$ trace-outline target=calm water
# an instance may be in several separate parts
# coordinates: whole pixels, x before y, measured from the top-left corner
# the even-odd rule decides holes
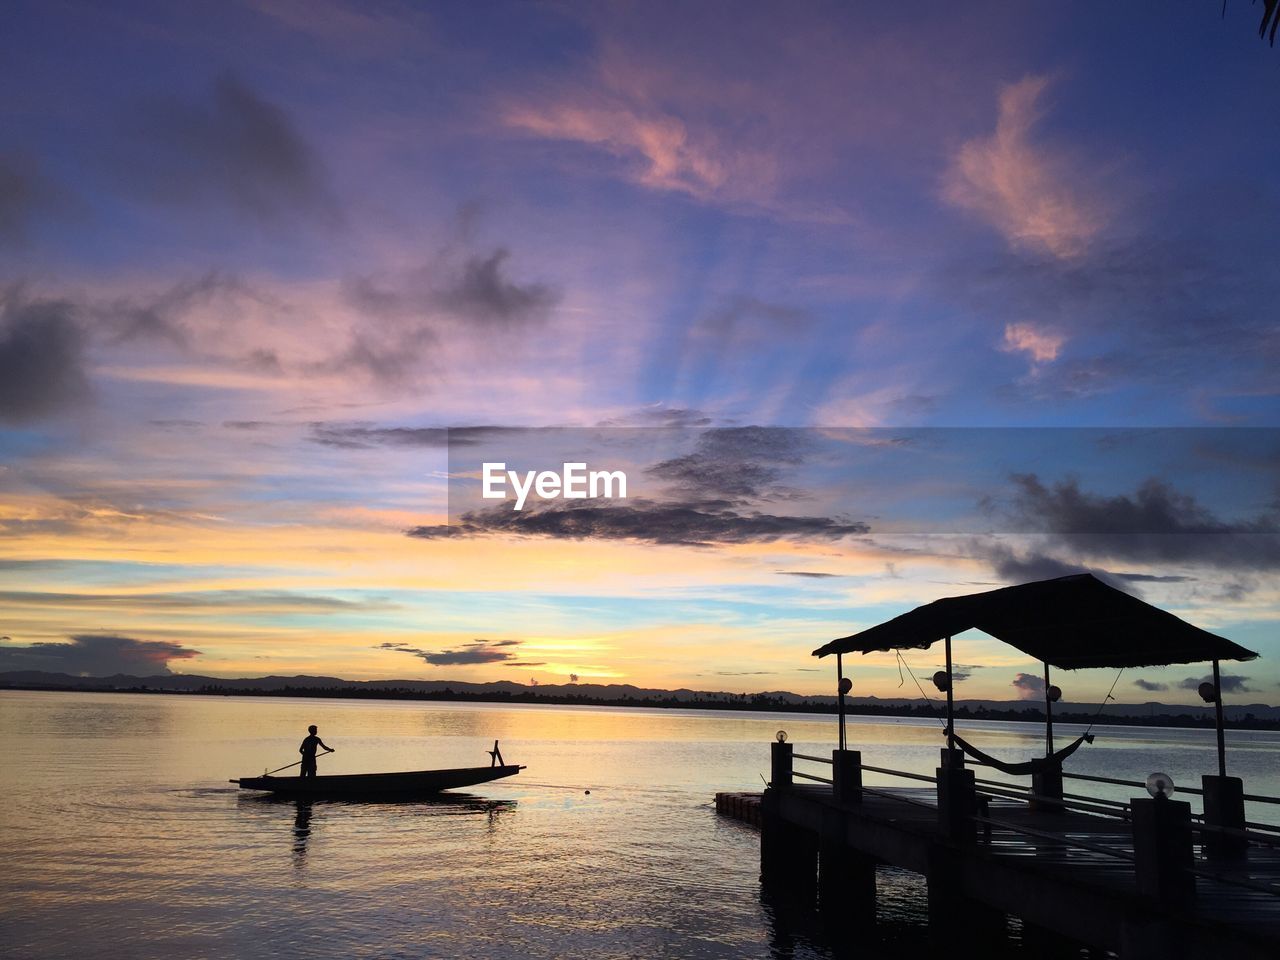
[[[326,957],[829,957],[848,949],[848,939],[831,941],[813,918],[760,896],[756,831],[714,815],[716,790],[760,790],[774,731],[785,728],[801,753],[830,751],[835,721],[790,715],[358,701],[8,692],[0,695],[0,737],[6,757],[0,811],[0,938],[5,956],[27,958]],[[290,763],[309,722],[338,753],[320,759],[322,773],[485,765],[492,741],[499,738],[507,761],[529,765],[518,777],[440,802],[370,804],[278,802],[242,795],[226,779]],[[1075,772],[1140,778],[1158,769],[1191,786],[1214,765],[1212,732],[1104,727],[1069,763]],[[899,956],[922,938],[923,886],[914,876],[882,870],[877,929],[855,937],[859,956]],[[929,773],[936,764],[941,731],[933,721],[850,722],[850,740],[868,763]],[[1231,772],[1244,777],[1249,792],[1280,794],[1280,733],[1229,734]],[[1020,760],[1041,748],[1041,728],[1032,725],[972,724],[973,740],[999,756]],[[1253,806],[1250,819],[1275,820],[1276,808]]]

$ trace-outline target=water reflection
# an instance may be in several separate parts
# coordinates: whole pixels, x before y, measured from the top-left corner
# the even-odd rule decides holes
[[[296,810],[293,831],[293,852],[295,856],[295,866],[302,866],[307,852],[307,842],[311,834],[311,823],[313,808],[313,801],[307,800],[295,800]]]
[[[292,853],[295,867],[304,866],[314,829],[313,820],[321,807],[332,816],[341,816],[342,811],[348,812],[352,819],[389,819],[407,816],[484,816],[489,836],[496,836],[503,817],[518,807],[518,801],[509,799],[495,799],[469,794],[445,794],[430,797],[386,799],[373,802],[365,801],[285,798],[272,796],[237,796],[237,806],[250,814],[276,810],[293,812],[293,819],[290,831]]]

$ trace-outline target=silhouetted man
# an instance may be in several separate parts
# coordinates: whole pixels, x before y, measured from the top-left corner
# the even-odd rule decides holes
[[[308,726],[309,733],[300,746],[299,750],[303,757],[301,764],[301,777],[316,777],[316,765],[317,747],[323,748],[327,752],[334,752],[334,748],[330,748],[317,736],[317,725]]]

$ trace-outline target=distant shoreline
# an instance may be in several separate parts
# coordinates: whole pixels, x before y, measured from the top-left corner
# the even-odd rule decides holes
[[[192,689],[160,689],[143,684],[127,687],[77,686],[50,684],[0,682],[0,692],[11,690],[78,693],[122,693],[173,696],[269,697],[583,706],[788,713],[835,716],[838,708],[824,703],[797,703],[763,694],[732,698],[688,700],[671,697],[604,697],[553,693],[517,692],[420,691],[391,688],[364,689],[344,687],[288,686],[272,689],[211,686]],[[1198,716],[1188,713],[1118,714],[1068,711],[1054,711],[1054,722],[1065,724],[1099,724],[1169,728],[1214,729],[1213,716]],[[1044,722],[1044,711],[1034,706],[1001,709],[958,704],[954,715],[959,721]],[[932,704],[877,704],[853,703],[846,708],[846,715],[940,719],[941,711]],[[1260,718],[1248,713],[1243,717],[1225,718],[1224,728],[1243,730],[1280,730],[1280,719]]]

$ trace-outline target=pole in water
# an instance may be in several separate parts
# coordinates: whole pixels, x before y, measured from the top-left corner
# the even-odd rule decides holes
[[[945,642],[946,671],[948,680],[946,693],[947,697],[947,724],[946,729],[948,750],[955,750],[954,733],[954,717],[953,692],[954,684],[952,680],[952,660],[951,637],[947,635]]]
[[[1050,679],[1050,670],[1047,660],[1044,664],[1044,685],[1046,720],[1046,757],[1051,757],[1054,752],[1054,744],[1052,710],[1052,699],[1050,695],[1051,686]]]
[[[837,652],[838,708],[838,746],[841,751],[846,750],[845,707],[845,685],[842,667],[842,654]]]
[[[1219,660],[1214,659],[1213,664],[1213,679],[1215,698],[1216,728],[1218,760],[1218,771],[1220,777],[1226,777],[1224,719]]]

